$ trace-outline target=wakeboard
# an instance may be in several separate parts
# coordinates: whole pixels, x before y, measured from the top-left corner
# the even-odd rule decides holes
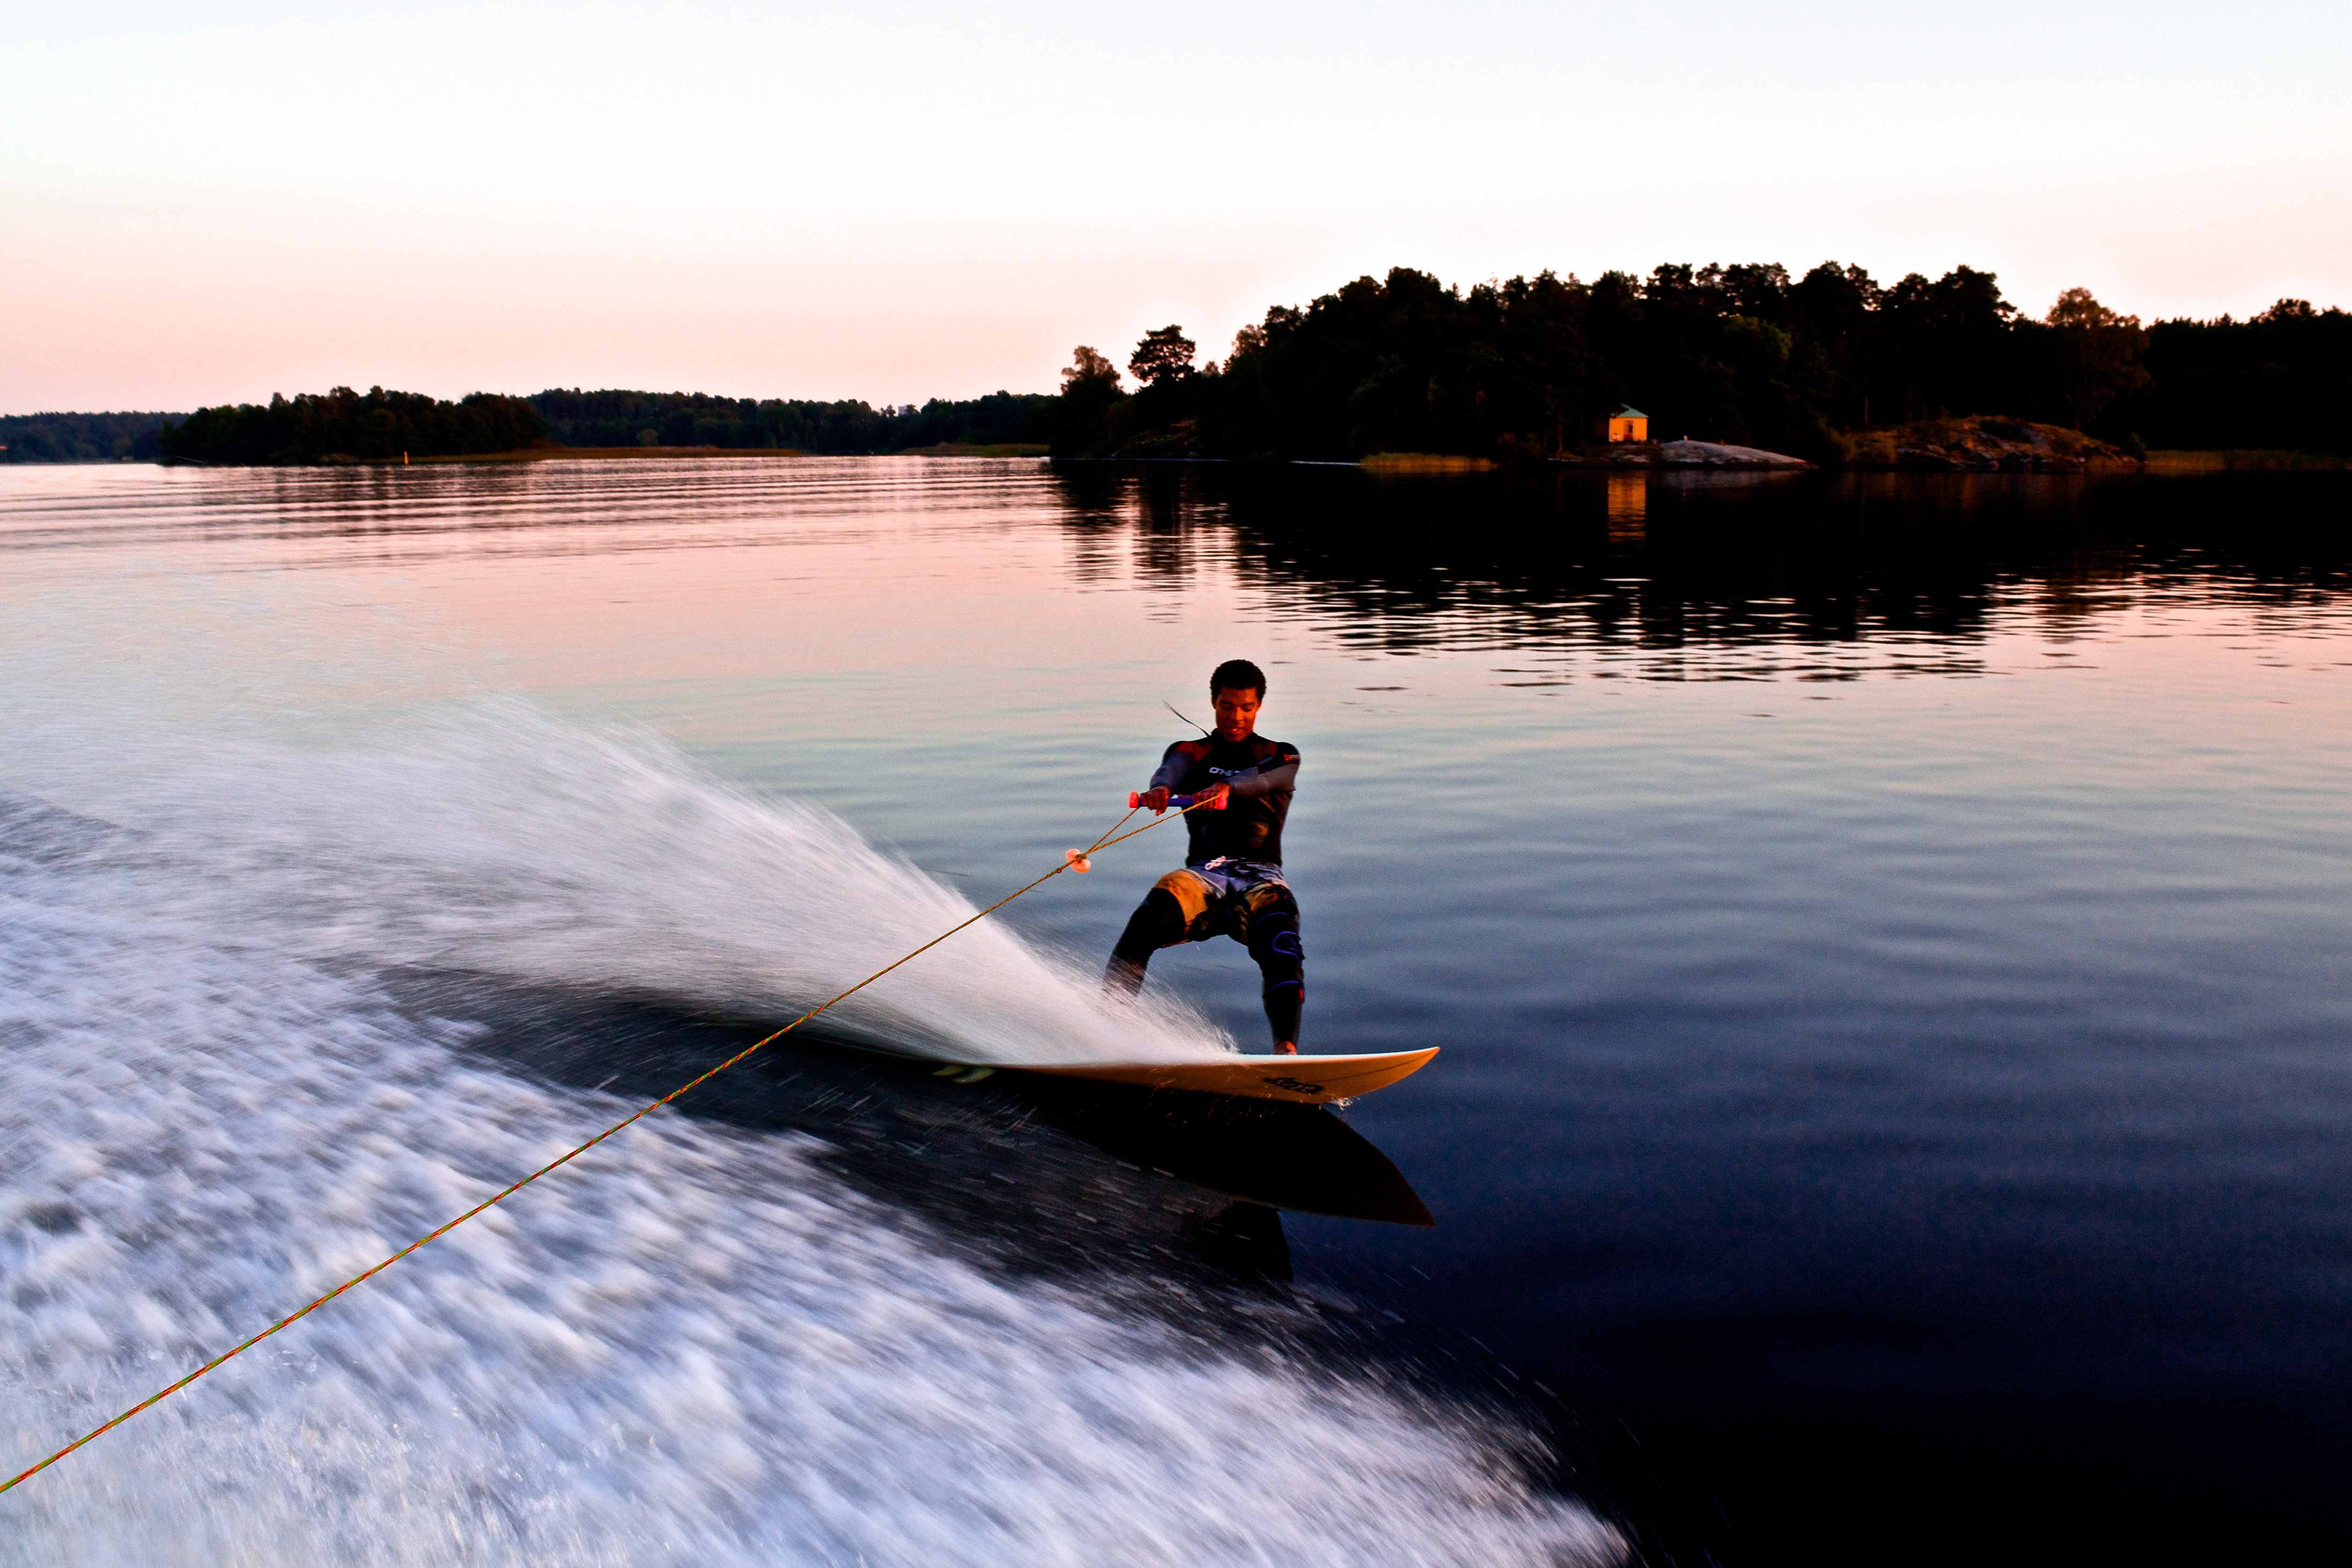
[[[1437,1047],[1420,1050],[1356,1055],[1237,1055],[1220,1061],[1159,1063],[1111,1062],[1000,1068],[1004,1070],[1211,1094],[1318,1104],[1357,1097],[1393,1084],[1419,1069],[1438,1053]]]

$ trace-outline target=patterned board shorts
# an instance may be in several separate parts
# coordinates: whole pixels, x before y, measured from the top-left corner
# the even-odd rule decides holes
[[[1221,933],[1246,942],[1252,918],[1276,905],[1290,902],[1290,891],[1280,866],[1227,857],[1169,872],[1155,886],[1170,894],[1181,909],[1186,921],[1186,942],[1198,942]]]

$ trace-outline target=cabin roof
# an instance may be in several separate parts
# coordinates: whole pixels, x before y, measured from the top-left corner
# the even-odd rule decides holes
[[[1610,417],[1616,418],[1633,417],[1637,418],[1647,418],[1646,414],[1628,405],[1623,405]]]

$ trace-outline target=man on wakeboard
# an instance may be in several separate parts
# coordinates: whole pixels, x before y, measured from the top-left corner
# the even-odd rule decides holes
[[[1297,1054],[1304,995],[1299,911],[1281,869],[1281,837],[1301,759],[1296,748],[1258,736],[1254,727],[1267,687],[1263,670],[1245,659],[1220,664],[1210,679],[1216,728],[1200,739],[1171,743],[1139,803],[1158,814],[1167,809],[1171,795],[1192,795],[1201,805],[1184,817],[1190,841],[1185,866],[1162,877],[1132,914],[1106,969],[1106,986],[1130,996],[1139,990],[1154,951],[1223,934],[1245,944],[1264,976],[1263,999],[1277,1054]]]

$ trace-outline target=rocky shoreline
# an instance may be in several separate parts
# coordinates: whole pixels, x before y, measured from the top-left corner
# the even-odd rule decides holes
[[[1556,459],[1570,466],[1611,468],[1717,468],[1799,470],[1812,469],[1815,464],[1792,456],[1748,447],[1720,443],[1682,439],[1664,442],[1629,443],[1580,457]]]
[[[2096,470],[2137,471],[2147,467],[2145,456],[2061,426],[1989,415],[1917,422],[1899,426],[1820,437],[1834,449],[1821,452],[1819,462],[1790,454],[1730,443],[1686,439],[1590,447],[1541,460],[1559,467],[1604,470],[1727,470],[1802,472],[1822,468],[1857,471],[2074,473]],[[1530,458],[1411,452],[1376,452],[1361,460],[1366,468],[1392,473],[1469,472],[1504,467]],[[1129,440],[1107,460],[1204,460],[1195,423],[1187,419]]]
[[[1916,423],[1885,430],[1860,432],[1844,437],[1846,468],[1885,471],[2079,473],[2095,469],[2135,469],[2146,466],[2142,457],[2065,427],[1987,416]]]

